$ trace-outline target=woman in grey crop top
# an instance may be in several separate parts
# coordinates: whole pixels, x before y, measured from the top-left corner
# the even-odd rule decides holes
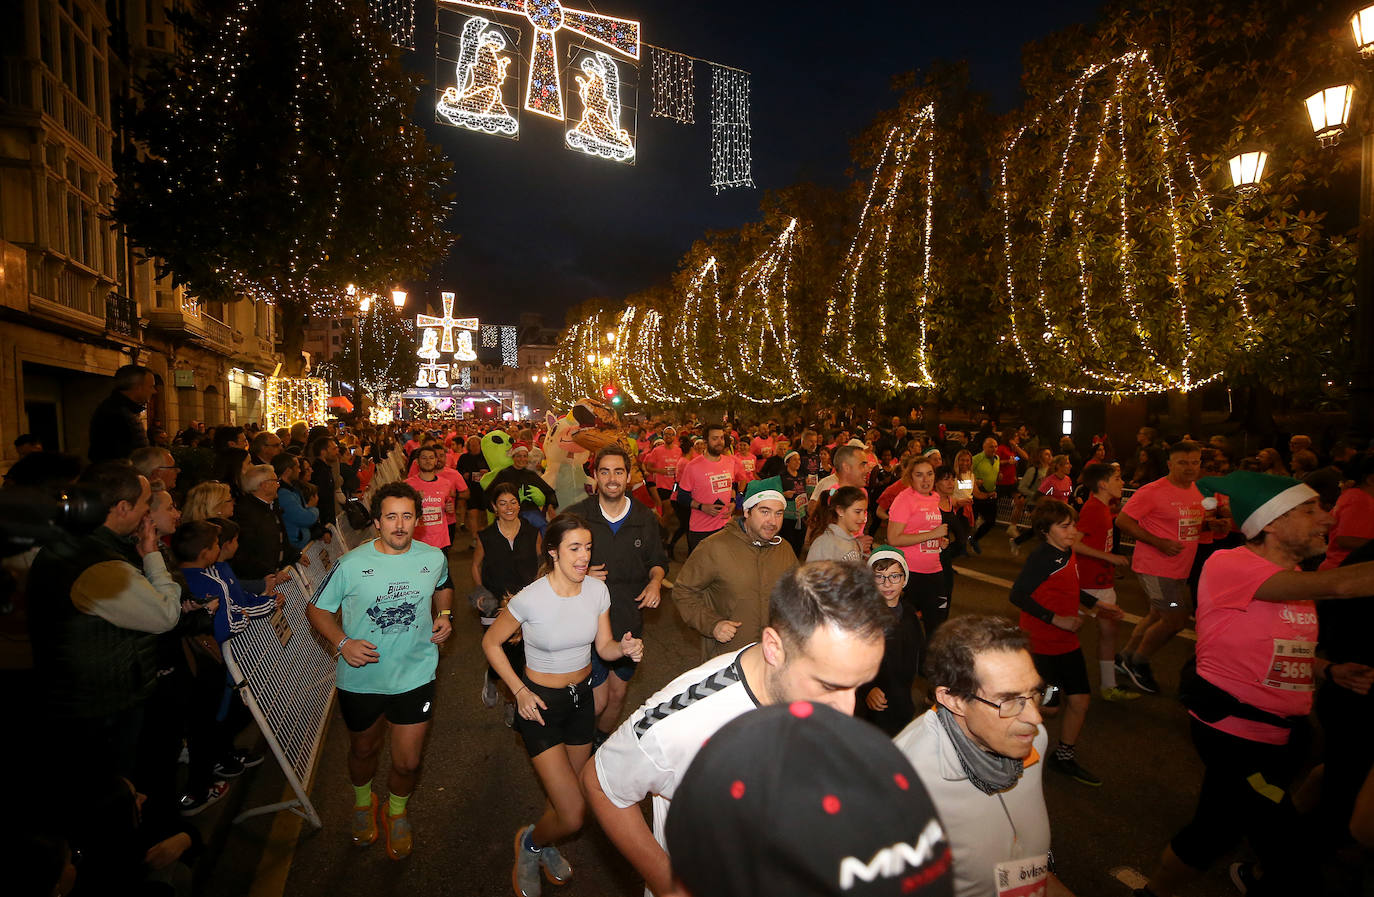
[[[539,897],[541,870],[558,885],[571,877],[571,867],[552,844],[577,832],[586,807],[577,777],[590,756],[595,723],[590,677],[592,648],[603,660],[642,659],[643,643],[626,631],[618,640],[609,627],[609,592],[602,581],[586,575],[591,557],[592,535],[585,521],[571,514],[561,514],[551,522],[543,538],[542,576],[513,597],[484,635],[482,647],[492,668],[511,689],[518,707],[515,727],[523,739],[539,779],[549,798],[538,822],[516,833],[514,880],[520,897]],[[500,646],[519,629],[525,648],[525,669],[515,670]]]

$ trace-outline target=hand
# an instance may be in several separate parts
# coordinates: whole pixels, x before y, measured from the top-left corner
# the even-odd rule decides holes
[[[543,727],[544,723],[540,709],[548,709],[546,704],[527,686],[516,695],[517,712],[522,718],[534,721]]]
[[[282,583],[290,581],[292,577],[291,569],[288,567],[276,572],[276,585],[281,585]]]
[[[607,571],[605,563],[597,565],[591,565],[588,567],[587,574],[603,582],[607,579]]]
[[[623,656],[637,663],[642,660],[643,652],[643,644],[642,640],[632,636],[631,632],[628,631],[621,637],[620,644]]]
[[[1100,602],[1096,605],[1097,615],[1098,618],[1114,621],[1118,621],[1124,618],[1124,612],[1122,608],[1117,605],[1106,602]]]
[[[317,494],[311,496],[311,498],[307,501],[305,506],[309,508],[313,508],[318,506],[319,499]]]
[[[1328,678],[1335,684],[1361,695],[1367,695],[1374,684],[1374,669],[1366,665],[1352,662],[1346,662],[1329,665],[1327,669]]]
[[[927,539],[943,539],[947,537],[948,533],[948,525],[942,523],[926,533]]]
[[[332,543],[332,531],[327,529],[323,532],[322,541],[327,545]],[[340,504],[344,504],[341,501]]]
[[[172,836],[154,845],[147,850],[143,862],[155,870],[165,869],[180,858],[191,846],[190,836],[183,832]]]
[[[268,573],[264,578],[264,587],[263,594],[269,594],[274,592],[278,583],[278,573]]]
[[[1130,560],[1125,556],[1112,553],[1110,562],[1113,566],[1121,568],[1129,566]]]
[[[451,634],[451,620],[449,615],[440,615],[435,620],[433,624],[431,642],[437,645],[445,642]]]
[[[274,593],[274,601],[276,609],[279,611],[283,608],[285,601],[285,597],[277,593]]]
[[[882,689],[874,687],[869,693],[865,702],[870,709],[876,711],[883,711],[887,709],[888,703]]]
[[[866,557],[870,552],[874,541],[872,536],[865,533],[857,536],[857,542],[863,555]]]
[[[159,545],[155,525],[150,515],[145,515],[140,522],[136,535],[136,543],[140,558],[158,551]]]
[[[1069,616],[1055,614],[1051,622],[1054,626],[1070,632],[1077,632],[1081,626],[1082,622],[1081,618],[1077,615]]]
[[[190,614],[195,612],[203,606],[194,601],[188,599],[181,602],[182,614]]]
[[[365,640],[355,639],[349,639],[343,646],[341,653],[345,660],[350,666],[360,667],[379,661],[380,655],[375,645]]]
[[[723,620],[714,625],[712,632],[712,636],[720,643],[727,643],[733,640],[741,624],[739,621],[735,621]]]
[[[1172,557],[1177,555],[1182,552],[1184,547],[1182,543],[1174,540],[1162,540],[1162,544],[1156,547],[1167,556]]]
[[[651,581],[637,597],[636,602],[640,608],[654,608],[659,606],[661,598],[660,594],[661,588],[660,582],[655,581]]]
[[[217,610],[220,604],[220,599],[216,598],[203,605],[202,609],[208,613],[213,615]]]

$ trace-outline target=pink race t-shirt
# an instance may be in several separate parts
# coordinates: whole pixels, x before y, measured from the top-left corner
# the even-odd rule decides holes
[[[714,462],[707,456],[703,455],[692,462],[683,473],[679,487],[690,493],[693,501],[705,505],[710,505],[718,500],[728,506],[733,503],[733,484],[736,461],[733,455],[723,455]],[[713,532],[728,524],[729,516],[723,514],[719,516],[693,508],[688,526],[692,532]]]
[[[1182,580],[1188,577],[1196,554],[1203,518],[1202,495],[1194,483],[1181,489],[1164,477],[1140,487],[1130,498],[1121,511],[1136,521],[1148,534],[1182,543],[1184,549],[1172,557],[1143,542],[1137,542],[1133,552],[1131,568],[1137,573]]]
[[[922,495],[913,488],[897,494],[889,512],[889,526],[901,526],[900,533],[909,534],[928,532],[939,526],[942,521],[938,494]],[[941,571],[940,556],[940,540],[934,539],[902,547],[910,573],[937,573]]]
[[[1319,565],[1319,570],[1331,569],[1339,566],[1352,551],[1338,547],[1335,540],[1340,536],[1369,539],[1374,537],[1374,497],[1356,486],[1342,492],[1331,512],[1334,523],[1329,533],[1329,542],[1325,560]]]
[[[680,446],[674,445],[670,448],[665,444],[654,449],[645,460],[646,465],[667,470],[667,474],[654,474],[652,477],[656,488],[670,490],[674,487],[677,469],[682,457],[682,452]]]
[[[420,493],[422,500],[421,515],[414,532],[414,538],[436,548],[447,548],[450,542],[445,511],[445,505],[452,500],[455,492],[453,482],[449,477],[437,476],[433,481],[427,481],[417,475],[407,479],[407,483],[413,487]]]
[[[1196,621],[1198,674],[1248,705],[1282,716],[1306,716],[1313,704],[1313,662],[1318,635],[1318,619],[1314,601],[1273,602],[1256,600],[1255,595],[1264,582],[1285,569],[1244,546],[1216,551],[1204,564],[1198,588]],[[1255,721],[1229,717],[1208,725],[1241,738],[1269,744],[1287,744],[1289,730]]]
[[[749,445],[750,452],[756,456],[762,457],[766,454],[770,456],[774,453],[776,444],[775,437],[770,436],[766,438],[758,437],[754,437]]]
[[[743,485],[755,479],[758,461],[754,454],[747,452],[735,453],[736,464],[735,471],[736,482]]]

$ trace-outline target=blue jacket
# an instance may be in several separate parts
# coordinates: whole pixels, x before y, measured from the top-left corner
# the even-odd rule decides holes
[[[305,507],[299,492],[288,486],[284,486],[278,490],[277,500],[280,508],[288,539],[295,548],[302,549],[310,540],[312,527],[318,522],[320,514],[318,507],[312,508]]]
[[[271,613],[275,607],[275,598],[264,595],[251,595],[244,592],[228,563],[220,562],[208,568],[182,567],[181,571],[195,600],[204,603],[217,599],[220,603],[214,615],[214,630],[217,641],[222,645],[234,634],[246,627],[249,619]]]

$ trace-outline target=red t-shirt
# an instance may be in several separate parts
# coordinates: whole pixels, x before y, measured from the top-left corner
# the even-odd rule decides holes
[[[1313,661],[1318,635],[1318,620],[1314,601],[1274,602],[1255,600],[1255,594],[1265,581],[1286,570],[1245,546],[1216,551],[1203,566],[1198,590],[1196,621],[1197,674],[1247,704],[1283,716],[1304,716],[1310,712],[1313,701]],[[1255,721],[1229,717],[1208,725],[1238,737],[1269,744],[1287,744],[1290,730]]]
[[[653,449],[644,459],[645,465],[668,470],[666,474],[653,474],[652,478],[656,488],[669,490],[673,488],[678,464],[683,456],[680,446],[673,445],[670,449],[666,443]]]
[[[997,477],[997,485],[1013,485],[1018,482],[1017,465],[1016,463],[1018,456],[1009,446],[999,445],[996,452],[1000,462]]]
[[[1342,492],[1331,513],[1334,523],[1329,533],[1329,542],[1325,560],[1319,565],[1319,570],[1331,569],[1339,566],[1352,551],[1338,547],[1335,540],[1339,536],[1374,539],[1374,497],[1356,486]]]
[[[890,513],[890,509],[897,496],[904,491],[910,488],[909,484],[903,479],[900,479],[886,488],[881,494],[878,500],[878,507]]]
[[[1135,572],[1166,578],[1182,580],[1188,577],[1195,557],[1203,519],[1202,495],[1194,483],[1183,489],[1174,485],[1165,477],[1140,487],[1127,502],[1122,511],[1136,521],[1148,533],[1157,537],[1177,541],[1183,544],[1183,550],[1171,557],[1143,542],[1136,542],[1132,558],[1132,568]]]
[[[734,455],[736,460],[735,473],[735,481],[742,485],[756,479],[757,459],[754,454],[747,452],[741,452]]]
[[[942,521],[938,494],[922,495],[912,488],[899,493],[893,502],[889,513],[890,527],[901,526],[897,532],[908,534],[928,532],[941,525]],[[941,569],[939,540],[934,539],[902,547],[910,573],[938,573]]]
[[[1050,498],[1067,502],[1071,499],[1073,491],[1073,481],[1067,476],[1051,476],[1044,477],[1038,487],[1038,491]]]
[[[1100,551],[1110,552],[1113,546],[1113,525],[1114,515],[1110,507],[1097,498],[1093,496],[1088,498],[1079,514],[1077,528],[1082,535],[1083,545]],[[1106,562],[1083,555],[1076,555],[1081,586],[1085,589],[1099,589],[1112,588],[1114,584],[1113,566]]]
[[[690,493],[693,501],[708,506],[718,500],[729,506],[733,501],[733,483],[735,471],[735,458],[731,455],[723,455],[715,462],[704,455],[692,461],[682,474],[680,487]],[[689,527],[692,532],[713,532],[720,529],[728,523],[730,517],[726,515],[717,516],[694,508],[691,513]]]
[[[449,547],[450,542],[445,511],[445,505],[451,501],[455,493],[453,479],[438,475],[433,481],[426,481],[418,475],[408,478],[406,482],[420,493],[422,500],[421,515],[414,532],[414,538],[434,547],[442,549]]]
[[[1080,581],[1075,555],[1043,542],[1031,554],[1013,587],[1013,591],[1030,591],[1035,602],[1057,615],[1072,617],[1078,616]],[[1022,611],[1019,618],[1019,625],[1030,637],[1032,653],[1051,655],[1063,654],[1080,649],[1080,643],[1077,634],[1053,625]]]

